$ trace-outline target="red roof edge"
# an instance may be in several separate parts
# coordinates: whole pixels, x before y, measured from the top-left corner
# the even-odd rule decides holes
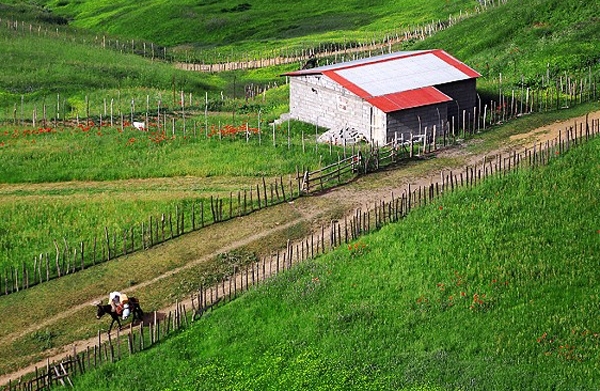
[[[440,49],[431,52],[436,56],[459,70],[471,78],[477,78],[481,76],[478,72],[456,59],[446,52]]]
[[[386,113],[407,109],[437,104],[452,101],[452,98],[451,98],[434,87],[425,87],[417,89],[374,97],[365,98],[369,103]]]

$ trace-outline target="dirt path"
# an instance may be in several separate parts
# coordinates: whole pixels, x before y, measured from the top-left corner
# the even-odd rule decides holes
[[[141,283],[137,284],[136,288],[141,288],[152,285],[161,280],[171,275],[183,272],[216,256],[217,254],[227,252],[246,245],[252,242],[286,229],[311,216],[304,216],[300,219],[294,220],[267,231],[260,232],[250,237],[235,241],[224,247],[220,248],[219,253],[212,253],[199,258],[180,267],[171,270],[167,273]],[[20,337],[45,328],[50,325],[60,320],[67,318],[77,311],[88,308],[106,299],[106,297],[102,296],[81,304],[72,307],[67,311],[65,311],[55,316],[48,318],[44,322],[37,323],[28,328],[19,330],[3,337],[4,339],[15,340]]]
[[[136,285],[136,289],[152,285],[159,281],[172,275],[183,272],[214,257],[220,253],[227,252],[246,245],[252,242],[284,230],[300,222],[300,221],[311,217],[311,215],[304,215],[302,218],[290,221],[286,224],[278,226],[270,230],[257,233],[241,240],[234,241],[224,247],[220,248],[218,252],[209,254],[195,260],[181,267],[172,270],[155,278]],[[98,337],[94,337],[86,340],[77,341],[72,344],[52,349],[45,352],[47,359],[30,365],[12,373],[0,376],[0,386],[9,382],[9,380],[16,381],[21,377],[33,372],[35,372],[35,368],[41,368],[45,366],[48,360],[51,362],[60,360],[72,354],[74,350],[80,352],[88,348],[93,348],[98,342]],[[89,308],[99,302],[106,299],[102,296],[69,308],[68,310],[25,329],[21,329],[1,338],[5,339],[14,340],[26,335],[45,328],[59,321],[69,318],[74,313]],[[164,313],[173,312],[176,308],[176,303],[171,306],[162,309],[157,313]],[[188,308],[192,308],[191,299],[179,301],[178,305],[184,305]],[[144,323],[149,323],[153,314],[146,314]],[[108,337],[106,333],[102,333],[101,335],[103,342]],[[116,335],[116,329],[111,334],[115,339]]]
[[[468,166],[480,165],[486,156],[522,149],[557,138],[559,133],[575,123],[585,122],[586,115],[566,121],[554,123],[511,138],[505,142],[504,146],[495,151],[485,151],[485,153],[470,153],[465,145],[454,147],[439,153],[437,157],[456,157],[465,163],[458,167],[446,167],[442,169],[432,170],[417,177],[401,169],[377,173],[372,176],[359,178],[356,182],[313,197],[306,197],[304,202],[293,205],[300,214],[299,218],[254,234],[240,240],[233,240],[212,253],[203,256],[187,264],[155,278],[136,285],[137,288],[151,285],[171,275],[183,272],[221,253],[227,252],[263,238],[283,232],[288,228],[304,221],[309,222],[319,215],[328,211],[319,209],[319,205],[343,201],[345,205],[350,205],[355,209],[369,210],[374,200],[389,200],[392,194],[398,195],[407,190],[409,185],[413,188],[425,186],[438,181],[443,170],[454,170]],[[0,376],[0,385],[15,381],[38,368],[44,367],[47,361],[59,361],[73,353],[74,349],[79,352],[97,344],[98,338],[94,337],[86,340],[77,341],[72,344],[49,350],[44,353],[47,358],[42,361],[34,363],[12,373]],[[66,311],[45,321],[2,337],[5,340],[13,340],[44,328],[90,306],[105,298],[101,297],[94,300],[71,307]],[[600,110],[589,114],[588,120],[600,119]],[[175,304],[157,311],[164,314],[175,310]],[[180,302],[188,308],[192,307],[190,299]],[[236,223],[247,224],[250,219],[243,219]],[[376,184],[365,185],[374,180]]]

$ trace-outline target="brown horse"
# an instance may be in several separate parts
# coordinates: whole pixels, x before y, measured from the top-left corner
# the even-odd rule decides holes
[[[122,328],[120,316],[117,312],[113,312],[110,304],[102,305],[100,302],[97,306],[96,318],[99,319],[105,314],[109,314],[112,319],[108,332],[110,332],[115,322],[117,322],[120,330]],[[134,320],[142,320],[144,315],[143,311],[140,306],[138,299],[134,297],[129,297],[128,303],[130,307],[130,310]]]

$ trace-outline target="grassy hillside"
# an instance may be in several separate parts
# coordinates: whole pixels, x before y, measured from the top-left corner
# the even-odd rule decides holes
[[[133,55],[100,48],[71,41],[77,35],[72,32],[60,36],[31,33],[19,34],[5,26],[0,26],[0,56],[6,60],[0,63],[0,119],[6,121],[14,119],[13,110],[17,108],[17,119],[31,119],[31,114],[36,104],[41,118],[43,104],[49,105],[48,118],[56,118],[57,94],[61,105],[61,119],[66,115],[73,119],[77,113],[82,118],[86,113],[82,106],[86,96],[93,102],[91,108],[94,115],[99,112],[103,98],[119,100],[125,109],[128,99],[136,98],[140,102],[145,102],[148,94],[153,97],[163,94],[166,105],[171,103],[172,90],[192,91],[204,95],[205,91],[216,95],[225,88],[226,83],[222,80],[194,73],[176,70],[172,66]]]
[[[461,190],[413,213],[405,220],[278,277],[267,284],[203,318],[189,330],[150,351],[104,367],[76,380],[77,390],[134,389],[147,390],[326,389],[454,390],[597,389],[600,334],[597,255],[600,250],[598,206],[600,140],[595,140],[553,161],[548,167],[492,179],[471,190]]]
[[[358,244],[364,251],[346,250],[305,266],[266,287],[275,296],[249,296],[219,311],[179,339],[164,344],[172,348],[149,353],[83,378],[80,389],[120,387],[151,389],[170,384],[175,389],[227,388],[231,383],[243,388],[300,388],[297,379],[306,379],[306,388],[403,388],[451,389],[546,388],[597,388],[598,295],[590,289],[597,277],[591,262],[598,251],[597,216],[598,171],[592,159],[568,155],[550,179],[517,177],[444,201]],[[116,41],[146,40],[169,46],[168,51],[216,48],[224,57],[235,50],[258,53],[320,43],[357,41],[473,8],[476,1],[392,2],[283,3],[224,1],[143,3],[71,1],[33,2],[2,0],[0,10],[0,120],[7,122],[0,130],[1,181],[1,202],[0,248],[5,262],[31,262],[32,253],[54,250],[53,240],[79,240],[87,231],[92,237],[106,225],[119,230],[187,203],[216,194],[226,195],[256,183],[246,175],[290,173],[295,166],[320,161],[319,154],[290,154],[280,147],[266,151],[247,144],[243,136],[222,143],[181,137],[182,114],[179,92],[184,91],[189,136],[194,122],[201,130],[205,122],[205,93],[208,97],[208,119],[212,127],[257,120],[259,111],[265,124],[287,110],[287,88],[277,86],[255,100],[243,98],[246,85],[282,85],[281,74],[298,65],[210,75],[179,71],[169,64],[119,50]],[[406,42],[397,49],[441,47],[484,74],[478,88],[492,96],[498,91],[498,73],[508,86],[544,86],[537,76],[565,77],[574,72],[596,79],[598,58],[597,3],[536,0],[528,8],[514,0],[473,17],[423,42]],[[73,121],[87,114],[107,122],[107,105],[114,100],[116,113],[127,117],[134,99],[137,119],[160,110],[169,115],[158,147],[149,134],[142,137],[132,129],[99,129],[72,137],[79,128],[45,133],[27,123],[35,111],[40,119],[45,106],[50,118],[59,113]],[[116,264],[90,270],[86,281],[79,277],[0,299],[4,313],[17,313],[24,296],[42,307],[41,297],[50,297],[56,314],[59,299],[67,290],[73,302],[81,291],[89,299],[132,280],[120,275]],[[58,326],[54,343],[66,344],[94,333],[88,314],[81,313]],[[25,362],[19,352],[40,353],[36,335],[26,335],[17,345],[4,342],[2,368],[12,368]],[[147,288],[144,294],[155,308],[197,286],[198,280]],[[197,254],[173,252],[148,278],[190,261]],[[8,26],[5,18],[43,23],[41,30]],[[140,364],[148,367],[135,379],[120,378],[119,371]],[[165,139],[172,119],[176,119],[178,137]],[[301,126],[292,128],[297,153],[300,149]],[[146,360],[167,361],[169,375]],[[105,34],[112,43],[104,50],[98,43]],[[25,328],[32,318],[21,318],[17,328]],[[171,176],[142,182],[137,177]],[[4,323],[5,331],[16,326]]]
[[[254,114],[242,116],[235,130],[239,134],[226,134],[219,138],[219,127],[211,117],[206,136],[203,120],[196,127],[189,121],[186,136],[179,127],[175,135],[169,130],[153,128],[145,133],[129,126],[123,130],[99,125],[89,126],[84,123],[74,128],[17,129],[13,127],[0,128],[0,151],[3,161],[0,171],[0,215],[5,216],[0,222],[0,275],[4,275],[10,266],[34,267],[29,260],[40,253],[55,253],[55,241],[68,243],[72,247],[83,241],[89,246],[102,236],[105,227],[120,233],[131,229],[152,216],[157,219],[182,207],[188,214],[193,204],[197,218],[203,213],[207,221],[211,215],[211,196],[228,200],[234,197],[237,210],[239,192],[253,188],[265,177],[269,187],[278,178],[294,177],[298,167],[316,167],[336,162],[342,148],[317,145],[314,140],[314,127],[295,122],[290,124],[289,139],[287,124],[275,128],[275,141],[269,124],[261,121],[262,133],[258,134],[258,118]],[[188,215],[186,231],[191,230],[191,220]],[[219,117],[225,125],[232,117]],[[256,192],[252,204],[257,203]]]
[[[401,34],[405,28],[434,20],[443,20],[461,10],[472,10],[478,3],[473,1],[414,3],[377,2],[367,7],[346,1],[317,6],[311,2],[293,3],[242,3],[232,2],[172,3],[156,0],[141,7],[124,2],[42,2],[43,8],[15,0],[4,0],[0,9],[0,17],[42,23],[42,31],[59,31],[58,38],[51,34],[29,33],[27,24],[16,31],[0,23],[0,37],[6,43],[0,46],[0,55],[10,60],[0,63],[0,114],[3,119],[10,119],[20,112],[23,98],[24,113],[31,113],[35,104],[54,102],[54,94],[61,93],[68,106],[81,103],[87,94],[97,102],[104,98],[117,98],[118,92],[144,102],[147,95],[162,96],[165,104],[175,103],[174,91],[188,91],[200,96],[208,92],[213,100],[222,92],[228,97],[243,97],[245,86],[282,84],[279,74],[297,68],[297,64],[251,72],[243,71],[211,75],[178,71],[159,61],[149,61],[130,54],[126,49],[114,51],[120,44],[128,48],[137,41],[137,52],[142,51],[140,40],[169,46],[167,53],[181,53],[182,58],[203,59],[208,47],[217,48],[218,56],[210,55],[212,61],[225,61],[229,58],[245,59],[282,53],[292,48],[310,48],[331,43],[368,42],[381,39],[390,31]],[[597,78],[599,53],[596,17],[600,10],[597,2],[582,3],[553,0],[536,0],[524,9],[518,1],[510,1],[473,16],[425,41],[407,42],[393,47],[400,50],[442,48],[483,73],[478,86],[484,97],[497,95],[500,73],[505,93],[510,94],[508,88],[565,85],[567,76],[577,76],[586,80]],[[287,101],[284,93],[281,100],[274,104],[281,105]],[[320,28],[313,18],[322,18]],[[99,49],[105,40],[109,49]],[[335,21],[345,25],[336,27]]]
[[[600,32],[597,27],[600,10],[600,3],[595,1],[587,2],[552,0],[535,0],[528,3],[525,8],[519,1],[508,1],[506,5],[489,9],[486,14],[465,20],[457,26],[437,34],[426,41],[416,43],[415,48],[442,47],[461,59],[466,61],[484,76],[483,83],[497,82],[500,72],[509,84],[540,87],[542,78],[550,79],[550,85],[559,77],[580,73],[587,77],[592,73],[597,78],[600,58],[600,47],[597,43],[600,39]]]
[[[42,118],[43,106],[47,106],[47,118],[74,119],[77,115],[82,118],[89,114],[97,119],[99,115],[107,116],[108,106],[113,100],[115,116],[120,111],[129,113],[132,99],[136,102],[135,112],[146,111],[148,103],[155,113],[158,104],[162,110],[180,109],[180,91],[185,92],[186,106],[194,105],[203,116],[207,97],[210,111],[229,111],[249,105],[245,98],[245,88],[251,84],[262,88],[284,83],[279,74],[294,69],[295,65],[275,67],[267,71],[251,70],[216,75],[178,70],[170,64],[111,49],[103,49],[99,43],[94,44],[81,38],[77,33],[69,30],[56,34],[16,32],[0,24],[0,54],[5,60],[0,63],[0,122],[31,120],[33,111],[37,109],[38,118]],[[253,104],[257,113],[261,107],[263,115],[268,116],[273,108],[278,107],[278,111],[271,113],[270,119],[277,118],[286,107],[287,93],[274,91]],[[189,102],[189,94],[193,94],[194,102]]]
[[[364,38],[366,32],[393,31],[402,26],[426,23],[475,6],[478,2],[471,0],[463,0],[448,2],[431,2],[425,3],[413,0],[404,0],[400,2],[380,1],[358,2],[354,0],[343,0],[332,3],[309,0],[300,2],[287,0],[276,2],[261,0],[248,1],[230,0],[176,1],[157,0],[145,1],[143,7],[136,3],[120,0],[113,1],[75,2],[56,0],[45,0],[38,3],[47,7],[55,14],[71,20],[72,26],[134,38],[150,40],[163,45],[174,46],[187,44],[195,47],[208,48],[217,46],[256,48],[269,42],[276,47],[284,40],[299,43],[303,41],[333,36],[354,39],[355,35]]]

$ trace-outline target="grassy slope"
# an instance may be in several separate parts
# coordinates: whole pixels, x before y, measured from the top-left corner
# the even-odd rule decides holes
[[[600,140],[595,140],[553,162],[549,167],[493,179],[474,189],[459,191],[352,245],[305,264],[211,314],[188,331],[166,342],[163,346],[103,368],[75,381],[78,389],[161,389],[166,384],[170,390],[207,389],[411,389],[423,387],[434,389],[595,389],[599,387],[598,368],[600,333],[597,259],[600,249],[597,193],[600,189],[600,173],[595,158],[600,152]],[[135,377],[128,369],[137,368]]]
[[[41,90],[67,93],[73,90],[79,90],[83,87],[90,89],[125,88],[135,86],[143,86],[147,88],[163,88],[168,90],[171,86],[173,77],[187,81],[189,87],[195,83],[198,89],[215,89],[221,86],[201,81],[207,77],[192,73],[174,70],[172,66],[111,50],[102,50],[82,43],[83,39],[78,37],[77,32],[59,27],[61,34],[57,36],[50,25],[50,32],[38,32],[37,29],[30,34],[28,24],[25,32],[17,33],[4,25],[0,28],[1,54],[7,60],[2,62],[2,89],[19,93]]]
[[[440,18],[444,19],[462,9],[473,7],[477,2],[470,0],[425,3],[413,0],[404,0],[400,3],[380,0],[372,0],[366,3],[353,0],[344,0],[325,4],[316,0],[309,0],[300,2],[287,0],[278,2],[259,0],[244,2],[237,0],[211,1],[196,1],[184,0],[175,2],[156,0],[145,2],[143,7],[124,1],[68,2],[52,0],[40,2],[47,5],[57,14],[74,18],[74,25],[98,31],[106,31],[119,35],[152,40],[163,45],[172,46],[186,44],[202,47],[237,45],[249,45],[256,47],[256,43],[288,39],[305,40],[307,36],[327,35],[336,30],[338,38],[347,35],[352,36],[358,31],[392,31],[402,26],[419,24]]]
[[[24,261],[30,268],[32,256],[42,253],[55,253],[53,241],[67,241],[72,248],[83,241],[89,246],[102,235],[105,226],[115,233],[137,227],[151,216],[156,219],[174,212],[176,207],[183,208],[189,214],[193,203],[196,215],[200,217],[200,205],[204,206],[205,219],[211,219],[210,197],[218,197],[227,201],[232,196],[237,210],[239,192],[253,188],[266,176],[267,187],[274,183],[276,178],[294,176],[298,167],[315,167],[337,161],[337,149],[332,155],[328,146],[320,145],[316,151],[313,142],[306,140],[306,153],[302,149],[301,131],[313,133],[314,129],[295,122],[291,127],[294,135],[287,146],[287,127],[276,129],[276,146],[273,146],[271,130],[264,123],[261,145],[255,134],[247,144],[243,135],[233,142],[229,136],[220,141],[217,135],[207,140],[202,129],[195,138],[190,128],[188,137],[182,137],[180,129],[174,139],[169,133],[163,138],[154,131],[145,133],[128,128],[121,132],[110,128],[93,128],[85,133],[78,128],[39,134],[11,131],[0,133],[0,152],[4,161],[0,171],[0,214],[4,217],[0,223],[0,275],[10,266],[20,266]],[[192,222],[188,214],[186,219],[189,227]],[[255,192],[253,202],[257,202]]]
[[[525,85],[534,85],[540,81],[540,76],[549,76],[553,79],[559,76],[581,70],[586,74],[590,66],[597,75],[600,56],[600,47],[597,43],[600,39],[600,32],[597,27],[600,10],[600,3],[553,0],[534,0],[525,7],[518,1],[509,1],[506,5],[490,9],[486,15],[468,19],[451,29],[439,33],[426,41],[417,43],[416,48],[443,47],[457,57],[466,61],[484,75],[484,83],[497,79],[499,74],[516,84],[524,77]]]
[[[0,104],[3,118],[12,118],[14,106],[20,104],[21,95],[25,96],[26,112],[30,112],[29,100],[52,101],[52,94],[60,93],[80,104],[86,94],[97,100],[103,97],[115,98],[117,88],[144,101],[148,88],[153,95],[170,97],[172,88],[200,94],[223,91],[230,96],[236,78],[239,97],[243,85],[252,83],[260,85],[282,80],[278,75],[289,69],[272,69],[266,72],[242,72],[215,76],[178,72],[166,66],[108,50],[100,50],[81,44],[83,36],[87,42],[98,39],[98,33],[115,30],[124,36],[161,42],[170,40],[170,44],[195,43],[199,36],[211,45],[219,45],[224,59],[232,53],[258,51],[268,47],[259,35],[277,27],[278,6],[287,11],[291,6],[286,3],[271,4],[253,3],[250,10],[242,12],[220,12],[224,8],[234,8],[239,3],[215,2],[190,5],[163,3],[157,0],[146,7],[138,7],[134,13],[145,13],[143,19],[148,21],[164,12],[173,12],[179,17],[140,24],[127,19],[131,14],[120,9],[130,7],[126,3],[84,2],[47,2],[54,12],[41,12],[45,19],[29,10],[20,13],[34,20],[51,20],[61,14],[73,16],[72,26],[87,26],[98,32],[71,32],[57,40],[17,35],[0,27],[0,54],[9,59],[0,63]],[[551,0],[537,0],[525,9],[516,0],[488,10],[485,14],[471,18],[449,30],[443,31],[427,41],[403,47],[407,49],[441,47],[474,67],[484,75],[478,84],[492,93],[497,86],[497,78],[500,73],[516,85],[523,75],[526,85],[539,84],[539,75],[559,76],[581,70],[597,74],[597,61],[600,55],[597,43],[600,34],[595,27],[600,5],[595,2],[582,3]],[[401,5],[378,1],[368,8],[378,32],[439,18],[443,20],[448,14],[473,7],[475,2],[429,3],[416,6],[407,1]],[[301,22],[309,26],[308,33],[297,42],[302,44],[351,41],[353,32],[365,39],[365,27],[350,25],[341,30],[331,26],[329,34],[323,34],[308,22]],[[180,23],[187,18],[178,7],[189,9],[199,18],[228,19],[224,26],[199,32],[187,30],[197,28],[195,23]],[[344,14],[357,11],[355,2],[334,3],[322,13],[334,15],[344,9]],[[294,14],[306,21],[311,20],[305,14],[314,11],[315,6],[310,1],[294,4]],[[240,28],[245,17],[250,25],[261,22],[268,26],[257,28],[259,36]],[[282,31],[293,30],[296,23],[287,12]],[[288,45],[281,35],[274,34],[278,39],[272,48],[281,49]],[[15,16],[16,10],[0,8],[0,15]],[[104,17],[102,11],[119,13],[119,17]],[[227,47],[228,38],[237,42],[235,47]],[[248,45],[240,41],[237,34],[242,34]],[[336,17],[344,22],[352,17]],[[194,11],[197,6],[203,11]]]
[[[120,102],[128,111],[127,99],[136,98],[138,102],[145,102],[148,94],[153,97],[161,95],[168,105],[171,100],[171,90],[176,89],[203,95],[206,91],[216,95],[226,87],[226,81],[205,75],[177,70],[170,65],[134,56],[70,41],[73,36],[57,38],[26,34],[17,34],[1,26],[0,31],[0,56],[6,60],[0,63],[0,115],[3,120],[13,120],[13,109],[18,107],[17,115],[20,120],[22,114],[30,120],[34,104],[37,105],[38,118],[42,118],[42,107],[45,103],[48,107],[48,117],[53,119],[58,95],[67,107],[69,118],[76,115],[85,116],[84,102],[86,95],[92,103],[91,114],[98,114],[104,98],[113,99]],[[23,111],[21,104],[22,97],[25,104]]]
[[[465,52],[460,52],[462,47],[471,47],[475,58],[479,52],[484,52],[488,46],[493,48],[496,44],[498,48],[505,48],[504,42],[510,42],[510,40],[505,38],[510,36],[510,30],[503,30],[508,23],[494,23],[494,19],[502,20],[502,11],[498,11],[490,21],[485,18],[477,19],[473,19],[468,23],[474,23],[464,30],[460,30],[460,34],[454,34],[450,31],[438,37],[444,37],[444,41],[428,41],[432,44],[424,43],[426,45],[448,48],[452,48],[451,52],[471,64],[470,58],[470,54]],[[536,40],[526,40],[520,48],[520,53],[524,54],[518,58],[520,62],[527,63],[534,60],[528,60],[529,56],[539,53],[532,48],[539,42]],[[571,21],[569,25],[575,23],[576,26],[580,16],[584,17],[581,21],[586,20],[587,12],[565,12],[556,14],[563,18],[569,17]],[[563,49],[576,52],[582,52],[578,43],[576,40],[569,40],[560,47]],[[7,103],[7,107],[12,110],[14,98],[25,92],[30,92],[20,87],[10,92],[11,101]],[[557,27],[556,33],[553,33],[555,39],[545,41],[548,46],[548,54],[553,51],[552,47],[553,43],[564,42],[559,40],[561,34]],[[492,61],[501,60],[505,57],[500,57],[500,53],[504,54],[509,49],[498,50],[494,52],[490,49],[490,53],[496,53],[497,56],[490,54],[485,57],[494,60]],[[478,34],[475,38],[471,32],[477,32],[476,28],[485,28],[490,25],[490,34]],[[39,61],[39,60],[27,58],[23,63],[20,69],[28,69],[33,73],[37,70],[28,68],[27,62],[32,60]],[[80,85],[79,102],[85,93],[90,90],[84,85]],[[63,78],[52,84],[49,88],[54,88],[57,84],[64,83],[68,83],[69,78]],[[159,83],[166,83],[168,89],[170,81],[170,73],[167,73],[166,82],[163,77]],[[52,65],[47,67],[51,70],[54,70],[55,66],[63,64],[59,60],[55,60]],[[486,44],[479,44],[479,39],[486,39],[491,37],[496,37],[495,39],[486,41]],[[11,58],[11,63],[2,62],[0,63],[10,66],[17,61],[17,58]],[[568,37],[576,36],[579,30],[575,29],[570,34],[564,34]],[[518,13],[510,16],[515,22],[520,21]],[[57,49],[61,49],[65,47],[69,47],[67,42],[63,42],[63,47],[56,45]],[[594,58],[595,53],[592,49],[590,52],[590,59]],[[93,62],[102,61],[102,56],[98,56]],[[585,5],[587,7],[593,7],[597,6],[594,3]],[[536,70],[535,73],[543,73],[544,65],[541,66],[542,71]],[[156,78],[148,78],[152,83],[156,83]],[[12,38],[8,37],[3,40],[6,42],[10,42]],[[583,36],[581,42],[586,43],[587,41],[585,36]],[[7,74],[17,75],[13,77],[20,77],[20,73],[13,74],[12,72]],[[477,64],[483,64],[483,55]],[[494,31],[502,31],[502,34],[495,35]],[[151,67],[146,61],[143,66]],[[556,26],[563,26],[557,20]],[[562,4],[557,4],[552,7],[558,7]],[[456,42],[457,46],[453,46],[452,42]],[[88,64],[84,66],[94,68]],[[493,76],[496,72],[489,72]],[[594,34],[594,31],[590,31],[589,34]],[[546,4],[553,4],[551,1]],[[536,9],[544,9],[541,5],[540,8]],[[538,31],[535,28],[531,31]],[[117,79],[120,77],[117,72]],[[585,23],[581,26],[587,26]],[[165,28],[164,31],[170,31]],[[517,28],[516,31],[522,31]],[[42,77],[38,80],[44,80]],[[457,30],[460,26],[455,27]],[[7,75],[5,72],[1,74]],[[532,44],[530,49],[529,44]],[[232,76],[225,76],[230,78]],[[464,36],[464,42],[462,39]],[[40,48],[35,50],[41,50]],[[221,80],[219,76],[218,80]],[[459,44],[461,42],[464,44]]]

